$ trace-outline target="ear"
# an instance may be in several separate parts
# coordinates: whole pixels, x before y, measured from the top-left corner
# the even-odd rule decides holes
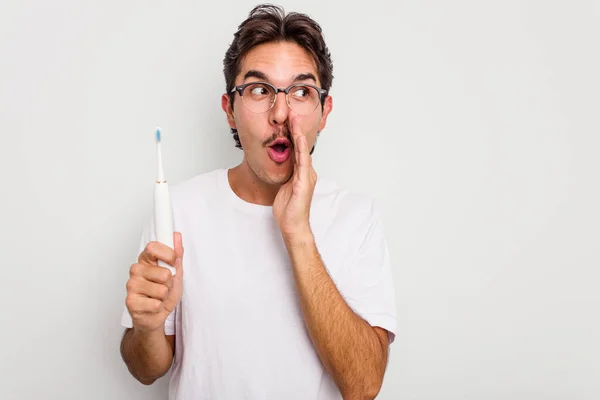
[[[233,113],[233,109],[230,96],[227,94],[223,94],[222,97],[222,108],[225,113],[226,113],[229,126],[233,129],[237,129]]]
[[[322,116],[318,129],[319,132],[323,130],[325,128],[328,115],[332,111],[333,107],[333,101],[331,96],[326,96],[323,108]]]

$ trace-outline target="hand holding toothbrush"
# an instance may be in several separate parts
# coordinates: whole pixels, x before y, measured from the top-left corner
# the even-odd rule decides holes
[[[183,255],[182,238],[180,232],[175,232],[173,236],[174,250],[160,242],[150,242],[138,257],[138,262],[132,265],[130,269],[130,277],[126,285],[127,291],[126,306],[132,318],[134,328],[145,332],[149,332],[164,328],[164,323],[169,315],[181,301],[183,289],[182,279],[183,275],[182,263]],[[175,269],[175,275],[168,269],[158,265],[159,261],[172,265]]]
[[[173,231],[173,217],[168,184],[164,176],[161,151],[161,131],[158,126],[155,133],[157,148],[157,178],[154,190],[154,222],[156,241],[150,242],[139,256],[138,263],[132,265],[130,269],[130,278],[127,283],[127,294],[126,305],[132,318],[134,328],[144,331],[153,331],[163,327],[165,320],[181,301],[183,289],[183,271],[182,266],[183,250],[181,233]]]

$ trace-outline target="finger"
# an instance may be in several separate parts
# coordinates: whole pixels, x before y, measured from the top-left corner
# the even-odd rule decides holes
[[[174,250],[176,254],[177,257],[182,258],[183,256],[183,247],[182,236],[180,232],[175,232],[173,233],[174,245]]]
[[[307,163],[306,156],[307,152],[306,137],[301,131],[300,124],[298,118],[294,118],[292,121],[292,134],[294,139],[295,149],[295,156],[297,168],[297,176],[300,181],[306,181],[308,175],[305,170]]]
[[[299,153],[299,145],[298,140],[302,135],[300,126],[298,118],[293,118],[291,121],[291,130],[294,146],[295,160],[297,164],[299,161],[300,154]]]
[[[128,309],[131,314],[138,313],[157,313],[161,311],[163,306],[162,301],[157,299],[152,298],[141,295],[136,295],[128,296],[126,300],[126,305]]]
[[[308,149],[306,136],[303,135],[300,139],[300,147],[299,151],[300,155],[300,171],[299,176],[301,181],[305,183],[309,182],[311,162],[309,152],[308,154]]]
[[[184,254],[184,250],[183,245],[182,236],[180,232],[174,232],[174,243],[175,251],[177,256],[174,265],[176,273],[174,274],[180,279],[183,273],[182,265],[182,261]]]
[[[300,159],[299,144],[297,139],[295,137],[294,142],[294,157],[295,155],[294,162],[295,171],[297,175],[297,173],[299,169],[300,163]]]
[[[142,263],[143,262],[156,265],[158,260],[163,261],[169,265],[173,265],[177,256],[175,251],[168,246],[160,242],[156,241],[153,241],[148,243],[138,258],[138,262]]]
[[[169,292],[169,288],[164,284],[157,283],[150,281],[144,279],[140,277],[135,277],[128,280],[126,286],[127,291],[128,295],[142,295],[146,297],[154,298],[160,300],[164,300],[167,296]]]
[[[138,294],[143,295],[147,297],[163,301],[168,295],[169,289],[166,285],[153,282],[145,280],[136,280],[135,284],[136,288]]]
[[[183,276],[183,272],[182,261],[183,254],[182,252],[182,257],[177,257],[175,263],[174,262],[173,266],[175,269],[175,273],[172,277],[173,280],[181,280]]]
[[[130,269],[130,276],[133,278],[138,277],[152,282],[164,284],[168,286],[172,285],[172,276],[171,272],[167,269],[153,264],[142,263],[138,263],[132,265]]]

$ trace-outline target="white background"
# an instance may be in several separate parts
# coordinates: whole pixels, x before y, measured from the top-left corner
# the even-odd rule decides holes
[[[371,193],[382,201],[394,268],[399,329],[380,399],[600,399],[600,272],[599,156],[600,146],[600,2],[594,1],[456,1],[285,2],[286,9],[307,12],[321,24],[334,59],[334,110],[313,154],[317,172],[353,188]],[[151,211],[155,166],[154,127],[163,127],[165,169],[172,184],[213,169],[237,164],[243,153],[235,148],[219,103],[224,87],[222,60],[235,30],[256,2],[242,1],[2,1],[0,8],[0,169],[2,176],[0,203],[0,254],[2,259],[0,331],[0,399],[165,399],[166,378],[147,388],[133,380],[120,358],[121,317],[129,266],[135,260],[142,226]]]

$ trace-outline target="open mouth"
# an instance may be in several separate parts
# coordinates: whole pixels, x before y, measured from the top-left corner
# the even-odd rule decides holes
[[[283,153],[288,147],[286,144],[282,143],[279,143],[272,146],[272,147],[275,151],[279,153]]]
[[[270,145],[268,149],[268,153],[272,160],[278,163],[281,163],[285,161],[290,157],[291,153],[291,142],[286,138],[278,138],[274,143]]]

